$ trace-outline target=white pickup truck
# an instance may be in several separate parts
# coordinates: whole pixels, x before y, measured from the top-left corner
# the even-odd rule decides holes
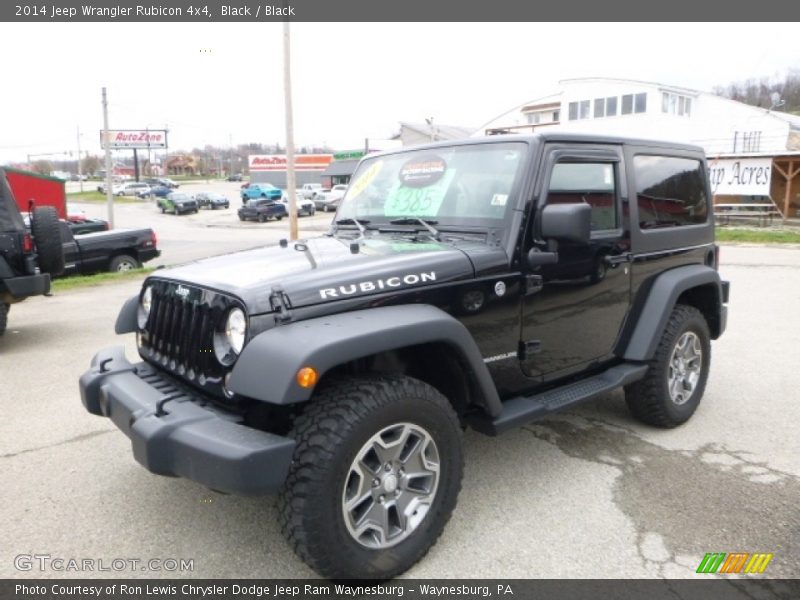
[[[319,195],[324,193],[324,190],[321,184],[317,183],[307,183],[302,186],[301,191],[303,198],[308,199],[315,199]]]

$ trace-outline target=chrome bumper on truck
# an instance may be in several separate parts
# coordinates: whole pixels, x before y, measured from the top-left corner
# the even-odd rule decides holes
[[[102,350],[93,358],[90,369],[80,377],[81,398],[86,409],[92,414],[108,417],[130,438],[135,459],[150,471],[161,475],[185,477],[218,491],[250,495],[278,491],[287,475],[295,445],[294,440],[245,426],[240,415],[219,409],[185,388],[181,388],[145,362],[132,364],[126,359],[123,348],[119,346]]]

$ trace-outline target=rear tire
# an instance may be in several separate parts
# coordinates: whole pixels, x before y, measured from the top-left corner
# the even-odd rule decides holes
[[[457,415],[446,398],[431,386],[411,377],[370,375],[324,382],[308,406],[295,422],[293,436],[297,443],[293,461],[279,504],[281,527],[294,551],[310,566],[325,577],[336,579],[370,578],[389,579],[407,570],[427,553],[442,532],[456,504],[463,472],[461,431]]]
[[[38,253],[38,263],[41,271],[53,275],[58,275],[62,273],[65,266],[63,250],[63,242],[60,229],[58,215],[55,208],[50,206],[34,208],[32,219],[31,229]]]
[[[702,399],[709,372],[711,353],[709,327],[703,315],[695,307],[679,304],[673,309],[653,358],[649,362],[649,369],[643,379],[627,386],[625,390],[625,399],[633,416],[644,423],[663,428],[673,428],[686,422],[694,413]]]
[[[114,272],[124,272],[136,269],[141,268],[141,263],[135,258],[128,255],[119,255],[112,259],[109,266],[109,271]]]

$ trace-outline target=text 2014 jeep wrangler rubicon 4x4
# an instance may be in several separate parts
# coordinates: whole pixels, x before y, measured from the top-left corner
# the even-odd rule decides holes
[[[701,400],[709,373],[710,343],[725,331],[728,283],[720,281],[706,163],[701,149],[691,146],[604,137],[546,134],[530,136],[497,136],[368,156],[361,161],[328,235],[200,261],[148,276],[140,293],[125,304],[116,323],[116,333],[135,333],[141,362],[129,363],[120,346],[100,351],[79,383],[86,410],[110,418],[131,440],[135,459],[154,473],[185,477],[222,492],[253,494],[280,491],[280,524],[295,551],[320,574],[333,578],[392,577],[414,564],[438,538],[455,506],[462,480],[462,427],[493,435],[622,387],[634,417],[660,427],[676,427],[691,417]]]

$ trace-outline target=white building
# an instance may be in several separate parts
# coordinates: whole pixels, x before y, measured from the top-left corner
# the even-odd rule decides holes
[[[473,135],[489,135],[499,133],[528,133],[550,127],[572,132],[607,134],[631,137],[672,140],[696,144],[704,148],[709,159],[713,189],[718,203],[757,197],[770,197],[784,217],[800,217],[800,117],[773,110],[755,107],[700,91],[656,83],[603,78],[561,80],[558,92],[516,107],[487,123]]]

